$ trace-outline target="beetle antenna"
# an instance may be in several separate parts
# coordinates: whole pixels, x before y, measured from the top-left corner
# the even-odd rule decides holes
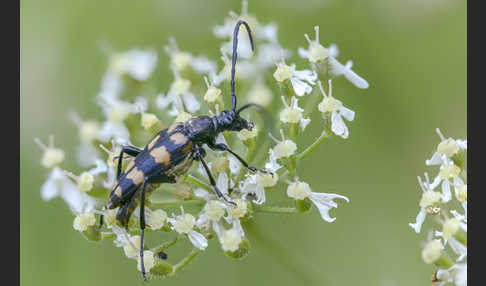
[[[237,100],[236,102],[235,87],[235,68],[237,57],[237,52],[238,36],[240,25],[243,24],[247,30],[248,33],[252,51],[254,51],[254,47],[253,40],[251,33],[251,30],[247,22],[243,21],[244,20],[239,20],[236,25],[234,30],[233,37],[233,49],[232,58],[231,79],[231,94],[232,108],[234,112],[236,110],[236,106]]]

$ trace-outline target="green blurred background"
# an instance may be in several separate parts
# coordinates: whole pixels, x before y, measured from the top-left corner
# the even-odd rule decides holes
[[[317,191],[340,193],[350,198],[350,204],[342,203],[331,213],[338,218],[334,223],[323,222],[315,208],[307,214],[282,216],[260,214],[254,222],[260,236],[251,233],[252,251],[242,262],[226,258],[215,241],[184,271],[172,278],[152,280],[153,285],[429,285],[433,268],[421,260],[421,244],[426,234],[417,235],[407,224],[415,219],[421,193],[415,177],[426,171],[436,174],[424,165],[439,141],[434,129],[438,126],[447,137],[466,138],[466,1],[439,0],[301,1],[249,1],[249,11],[263,23],[278,22],[280,43],[293,51],[293,61],[302,62],[296,55],[297,47],[307,47],[303,34],[308,32],[313,38],[313,25],[320,25],[321,44],[337,43],[341,62],[352,59],[357,72],[370,82],[370,89],[358,90],[343,78],[333,82],[335,94],[350,108],[356,111],[356,119],[350,125],[350,138],[346,140],[335,139],[323,144],[314,155],[306,159],[301,177]],[[21,4],[21,101],[21,191],[20,262],[21,285],[141,285],[141,277],[133,260],[126,259],[122,251],[109,242],[97,243],[88,242],[72,228],[73,217],[61,198],[47,203],[40,198],[40,187],[48,172],[39,165],[40,150],[33,142],[34,136],[46,141],[49,133],[55,135],[56,145],[65,149],[68,161],[74,162],[74,148],[78,142],[76,129],[67,116],[69,110],[76,110],[85,118],[99,116],[100,109],[93,103],[108,61],[98,46],[103,40],[120,52],[133,48],[155,48],[160,59],[154,75],[161,90],[165,92],[172,78],[164,48],[170,35],[175,36],[181,49],[219,59],[219,40],[212,35],[212,26],[222,24],[230,9],[240,13],[241,1],[65,1],[55,0],[43,1],[23,0]],[[302,146],[308,145],[320,129],[311,123],[309,136],[301,140]]]

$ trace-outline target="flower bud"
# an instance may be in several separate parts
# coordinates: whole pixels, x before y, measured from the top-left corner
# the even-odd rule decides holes
[[[94,176],[91,173],[87,172],[83,172],[77,179],[77,184],[79,189],[84,192],[89,192],[93,187],[94,180]]]
[[[61,149],[50,147],[46,148],[44,152],[41,160],[41,164],[45,167],[47,168],[51,168],[61,163],[64,159],[65,155],[64,156],[64,151]]]
[[[179,71],[182,71],[191,65],[192,57],[190,53],[177,51],[179,52],[174,53],[171,58],[171,64],[175,69]]]
[[[284,157],[289,157],[294,154],[297,148],[296,144],[292,141],[288,139],[278,143],[274,148],[274,154],[276,159],[278,159]]]
[[[461,202],[467,201],[467,185],[461,185],[458,189],[456,196],[460,203]]]
[[[273,75],[275,79],[279,82],[282,82],[286,80],[290,79],[294,72],[292,68],[284,63],[285,62],[281,62],[277,64],[277,69],[274,73]]]
[[[229,160],[225,157],[218,157],[212,162],[211,167],[212,171],[215,173],[222,173],[226,172],[229,168]]]
[[[253,85],[253,86],[248,93],[248,101],[254,103],[258,104],[264,107],[266,107],[271,103],[273,96],[273,95],[270,89],[264,85],[262,81],[257,81],[255,85]]]
[[[100,126],[98,122],[94,121],[83,121],[79,127],[79,134],[78,132],[80,139],[84,142],[89,143],[96,139]]]
[[[175,184],[175,192],[174,194],[178,199],[183,200],[188,199],[192,194],[191,190],[191,186],[186,182],[179,182]]]
[[[209,86],[209,87],[204,96],[204,100],[205,100],[210,103],[213,103],[217,101],[222,99],[221,90],[217,88],[214,86]]]
[[[203,211],[210,220],[214,221],[218,221],[224,214],[224,209],[222,204],[220,201],[212,200],[208,202],[207,202],[203,209]]]
[[[248,239],[246,237],[242,237],[241,239],[240,237],[240,241],[236,250],[232,251],[228,250],[225,251],[225,253],[228,257],[236,259],[241,259],[245,257],[249,252],[250,248],[250,244]],[[237,238],[235,241],[236,242]]]
[[[421,206],[419,207],[427,208],[432,207],[436,205],[441,201],[441,197],[442,197],[441,193],[433,191],[426,191],[424,192],[423,192],[419,205]]]
[[[192,115],[186,112],[182,111],[181,113],[180,111],[176,118],[174,122],[184,122],[191,118],[192,116]]]
[[[296,200],[303,200],[309,197],[311,193],[311,191],[310,187],[307,183],[298,181],[290,184],[289,185],[287,189],[287,195],[292,198]]]
[[[103,215],[104,215],[103,219],[105,224],[109,226],[116,224],[116,216],[118,211],[118,207],[114,209],[109,209],[105,210]]]
[[[248,141],[246,140],[252,139],[256,137],[258,133],[258,129],[257,127],[253,127],[251,131],[246,129],[243,129],[237,133],[238,138],[243,141]]]
[[[91,213],[82,213],[78,215],[74,219],[73,223],[73,227],[74,229],[79,231],[83,231],[87,230],[89,226],[94,226],[96,222],[95,214]]]
[[[460,225],[458,220],[453,218],[454,219],[449,219],[444,222],[442,231],[443,233],[443,237],[447,239],[456,234],[459,229]]]
[[[171,85],[170,89],[176,94],[179,95],[189,91],[190,87],[191,87],[191,83],[189,80],[179,77],[174,80],[174,81]]]
[[[318,110],[323,113],[331,113],[335,111],[338,111],[343,105],[341,101],[336,99],[335,98],[330,96],[326,96],[319,104],[318,106]]]
[[[236,203],[236,206],[227,208],[227,211],[230,216],[234,219],[239,219],[245,216],[245,215],[248,211],[248,203],[244,200],[237,198],[238,199],[234,199],[234,203]]]
[[[432,264],[435,262],[441,257],[443,248],[442,243],[438,240],[433,240],[428,243],[427,243],[422,251],[422,257],[426,264]]]
[[[126,242],[123,247],[125,254],[128,258],[135,258],[139,256],[140,245],[141,239],[140,235],[135,235],[130,237],[129,241]]]
[[[437,152],[441,153],[441,154],[445,155],[450,158],[453,155],[457,153],[460,149],[456,142],[456,141],[451,138],[449,138],[440,142],[437,148]]]
[[[178,233],[187,233],[191,231],[195,224],[195,217],[190,214],[186,213],[176,217],[175,221],[174,228]]]
[[[450,179],[458,176],[460,172],[461,171],[459,167],[458,167],[454,164],[448,164],[450,165],[446,165],[439,173],[440,178],[441,178],[444,180]]]
[[[167,215],[165,211],[161,209],[158,209],[154,211],[150,211],[150,213],[147,217],[147,223],[149,227],[153,230],[157,230],[161,228],[164,224],[167,218]]]
[[[149,250],[145,250],[144,252],[143,250],[144,269],[146,272],[150,272],[151,268],[154,266],[155,262],[154,256],[153,252]],[[142,271],[141,264],[141,258],[142,257],[138,256],[137,263],[137,268],[140,272]]]
[[[152,127],[156,125],[156,124],[160,124],[160,121],[155,114],[149,113],[143,113],[141,119],[141,124],[145,130],[147,130]]]
[[[264,187],[271,187],[275,186],[278,180],[278,174],[274,173],[273,174],[267,173],[260,173],[260,172],[256,174],[256,181],[257,185]]]

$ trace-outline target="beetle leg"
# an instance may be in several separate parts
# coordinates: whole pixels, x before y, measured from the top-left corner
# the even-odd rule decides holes
[[[272,173],[268,171],[256,168],[248,165],[248,163],[236,153],[230,149],[229,148],[228,146],[222,143],[218,144],[212,144],[208,145],[211,149],[216,150],[222,151],[226,151],[230,153],[234,156],[248,169],[254,172],[258,171],[264,173],[270,173],[273,177],[273,173]]]
[[[216,184],[216,182],[212,174],[199,150],[197,150],[195,156],[196,154],[197,159],[201,162],[209,178],[211,186],[212,186],[216,193],[218,197],[223,199],[226,202],[234,206],[237,204],[227,199],[222,193],[219,189]]]
[[[140,251],[140,260],[143,278],[144,281],[146,281],[145,269],[144,265],[143,252],[144,232],[145,228],[145,214],[144,210],[145,196],[145,190],[146,182],[149,180],[146,178],[143,182],[141,188],[142,188],[141,193],[140,214],[140,226],[141,230]]]
[[[114,160],[118,158],[119,158],[118,164],[117,167],[117,173],[116,178],[119,179],[121,172],[123,158],[123,154],[125,153],[134,157],[136,157],[142,150],[137,148],[137,147],[126,145],[128,146],[122,146],[122,150],[120,151],[120,155],[116,157],[114,157]],[[100,215],[99,224],[98,228],[101,228],[103,225],[103,215]]]
[[[168,176],[167,174],[161,173],[156,175],[155,175],[148,178],[147,182],[150,183],[157,183],[155,184],[162,183],[176,183],[176,181],[175,177]]]
[[[123,159],[123,154],[125,153],[134,157],[135,157],[143,150],[136,148],[138,147],[130,146],[122,146],[122,150],[120,151],[120,155],[118,156],[119,160],[118,159],[117,175],[117,179],[119,179],[121,172],[122,163]]]

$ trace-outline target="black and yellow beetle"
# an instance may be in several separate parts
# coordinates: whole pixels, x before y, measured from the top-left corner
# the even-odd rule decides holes
[[[236,109],[235,81],[235,67],[237,56],[237,46],[239,29],[242,24],[246,27],[253,51],[253,41],[249,25],[245,21],[239,20],[236,25],[233,35],[233,47],[231,77],[231,97],[232,109],[223,111],[217,116],[199,116],[191,118],[185,122],[178,122],[158,133],[143,150],[130,146],[123,146],[118,159],[117,180],[110,194],[110,198],[105,208],[112,209],[119,207],[116,218],[123,226],[127,226],[131,212],[140,197],[140,225],[141,231],[140,254],[143,279],[146,280],[143,258],[143,249],[145,222],[144,206],[146,185],[150,183],[176,183],[176,177],[188,171],[194,160],[201,162],[208,176],[211,185],[219,198],[230,204],[236,204],[226,198],[216,186],[216,182],[204,159],[205,154],[204,143],[212,150],[227,151],[233,155],[247,168],[252,171],[267,172],[248,165],[239,155],[235,153],[225,144],[217,144],[215,140],[218,134],[224,131],[239,131],[243,129],[251,130],[254,124],[239,116],[240,112],[249,107],[261,107],[251,103]],[[136,158],[121,173],[121,169],[124,153]],[[100,227],[104,218],[100,217]]]

